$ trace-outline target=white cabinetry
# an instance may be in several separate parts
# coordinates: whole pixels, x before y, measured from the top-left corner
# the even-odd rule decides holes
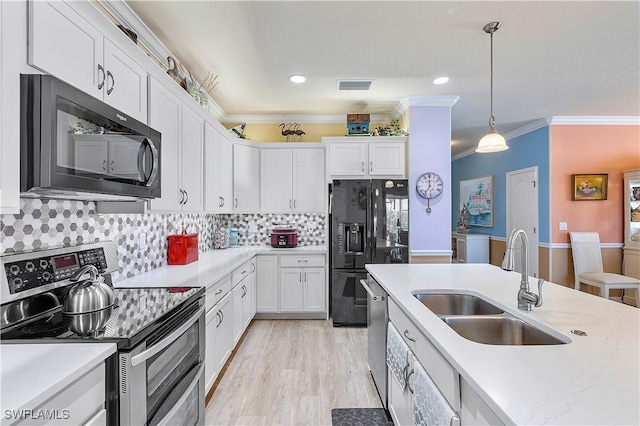
[[[328,171],[327,176],[329,180],[336,178],[363,177],[377,178],[392,177],[405,177],[406,163],[406,137],[359,137],[356,142],[353,138],[329,138],[325,137],[322,142],[328,144]]]
[[[215,342],[214,347],[214,367],[217,375],[223,368],[233,349],[232,300],[231,295],[227,294],[214,308],[217,312],[218,319],[215,325],[216,327],[214,335]]]
[[[260,195],[259,192],[260,186],[259,182],[260,176],[259,168],[260,164],[259,158],[260,154],[259,148],[247,145],[237,144],[233,144],[233,167],[234,211],[245,213],[258,211]]]
[[[456,263],[489,263],[489,235],[473,234],[463,234],[455,232],[452,232],[452,262]]]
[[[257,313],[273,313],[278,312],[278,284],[279,280],[278,255],[259,255],[256,259],[256,309]]]
[[[147,75],[146,71],[71,7],[69,3],[58,1],[29,1],[29,31],[28,58],[29,64],[66,82],[106,102],[116,108],[142,122],[147,123]]]
[[[261,211],[269,213],[300,212],[306,213],[317,212],[324,212],[324,186],[324,178],[325,174],[324,161],[325,154],[323,148],[313,148],[297,147],[295,148],[262,148],[260,156],[261,168],[260,184],[261,202]]]
[[[26,43],[26,39],[18,29],[20,7],[24,7],[21,2],[0,1],[0,213],[18,213],[20,204],[19,193],[19,186],[20,178],[19,163],[20,136],[19,132],[20,110],[18,106],[20,102],[19,47],[20,43]]]
[[[232,152],[233,148],[232,143],[209,123],[205,121],[205,142],[204,151],[205,155],[204,168],[205,175],[204,179],[205,195],[205,211],[213,213],[231,213],[233,210],[233,187]]]
[[[162,197],[150,201],[151,210],[158,211],[179,211],[199,212],[203,210],[203,161],[202,157],[203,143],[204,120],[188,106],[182,102],[167,88],[163,86],[155,80],[151,78],[149,110],[150,126],[162,133],[162,166],[161,171]]]
[[[625,234],[623,252],[623,274],[635,278],[640,279],[640,169],[624,171],[624,230]],[[640,307],[639,303],[639,290],[625,292],[623,299],[625,303]]]
[[[252,318],[252,314],[251,273],[252,265],[251,261],[248,261],[233,271],[232,275],[233,291],[232,289],[233,307],[233,344],[236,345]]]

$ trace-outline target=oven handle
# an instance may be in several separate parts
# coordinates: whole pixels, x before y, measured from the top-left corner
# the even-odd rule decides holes
[[[366,280],[363,279],[359,281],[373,301],[384,301],[384,296],[378,295],[373,292],[367,283]]]
[[[199,317],[205,313],[205,307],[203,306],[185,323],[166,337],[156,344],[137,355],[131,357],[131,365],[135,366],[147,360],[164,349],[172,344],[176,340],[196,322],[201,318]]]
[[[165,416],[164,418],[159,421],[157,425],[160,426],[168,425],[168,422],[182,406],[190,395],[191,391],[197,384],[199,380],[200,380],[205,368],[205,363],[202,364],[193,380],[189,385],[187,389],[174,406]]]

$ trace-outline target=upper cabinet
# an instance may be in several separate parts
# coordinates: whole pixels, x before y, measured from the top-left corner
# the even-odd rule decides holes
[[[213,213],[229,213],[233,212],[233,172],[232,168],[233,146],[230,140],[207,122],[205,125],[205,144],[204,148],[205,156],[205,211]]]
[[[260,177],[261,211],[267,213],[322,213],[325,209],[325,187],[324,178],[325,174],[324,159],[325,155],[324,148],[308,148],[303,146],[294,148],[262,148],[261,153],[261,172]]]
[[[406,177],[406,137],[361,137],[339,138],[327,137],[322,140],[328,147],[328,167],[327,180],[338,178],[369,177],[374,178],[397,177]]]
[[[159,131],[162,135],[161,174],[162,193],[161,198],[150,201],[150,209],[156,211],[175,211],[201,212],[203,208],[203,158],[204,120],[193,110],[181,101],[169,90],[151,78],[150,88],[149,117],[150,126]]]
[[[259,211],[260,205],[260,186],[259,182],[260,176],[260,152],[259,148],[252,146],[240,144],[234,144],[233,149],[233,172],[234,212],[243,213],[254,213]]]
[[[67,3],[60,1],[29,1],[29,27],[28,60],[29,64],[70,84],[104,101],[114,107],[142,122],[147,123],[147,72],[86,20]]]

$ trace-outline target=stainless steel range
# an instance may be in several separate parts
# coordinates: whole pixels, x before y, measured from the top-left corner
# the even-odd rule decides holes
[[[18,343],[34,343],[115,342],[118,348],[118,353],[106,362],[107,424],[136,425],[204,425],[204,357],[205,343],[204,288],[123,288],[113,289],[114,302],[107,320],[95,324],[95,330],[78,334],[72,324],[73,318],[63,310],[71,289],[77,283],[71,280],[81,269],[94,265],[107,283],[111,284],[110,273],[118,269],[116,246],[112,241],[93,244],[59,248],[0,256],[0,291],[2,298],[0,309],[0,340],[1,344]]]

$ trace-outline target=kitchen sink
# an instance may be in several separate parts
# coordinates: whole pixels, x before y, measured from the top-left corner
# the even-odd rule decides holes
[[[471,316],[452,316],[442,317],[443,321],[461,336],[465,338],[479,343],[495,345],[557,345],[566,343],[558,338],[535,327],[507,313],[499,315]]]
[[[419,300],[429,309],[436,314],[441,316],[448,315],[488,315],[503,314],[503,310],[479,297],[470,294],[456,293],[419,293],[413,295]]]

